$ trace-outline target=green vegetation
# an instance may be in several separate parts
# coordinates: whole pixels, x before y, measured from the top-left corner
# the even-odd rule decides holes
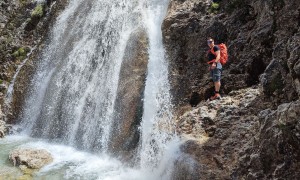
[[[2,82],[4,81],[0,79],[0,84],[4,83]]]
[[[43,15],[43,8],[42,4],[38,4],[34,9],[31,14],[32,17],[42,17]]]
[[[28,50],[22,47],[20,48],[12,54],[14,58],[15,57],[17,59],[21,60],[25,59],[27,54]]]
[[[217,13],[218,13],[220,7],[219,3],[212,3],[210,9],[209,7],[209,12],[212,13],[216,14]]]
[[[19,2],[21,5],[22,6],[28,5],[27,4],[31,1],[25,0],[19,0]]]

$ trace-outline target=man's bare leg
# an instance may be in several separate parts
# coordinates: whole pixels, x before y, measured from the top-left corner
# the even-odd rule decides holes
[[[221,82],[219,81],[220,82],[216,82],[214,83],[215,87],[215,92],[219,92],[221,86]]]

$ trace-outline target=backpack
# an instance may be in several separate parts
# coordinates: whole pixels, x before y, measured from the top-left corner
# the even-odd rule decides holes
[[[220,63],[223,65],[227,63],[228,59],[227,47],[226,46],[224,43],[220,43],[222,44],[217,45],[220,49]],[[212,47],[211,52],[211,54],[212,52],[215,56],[216,54],[213,49]]]

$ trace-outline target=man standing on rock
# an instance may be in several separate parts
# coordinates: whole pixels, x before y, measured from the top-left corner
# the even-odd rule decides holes
[[[220,99],[221,97],[219,92],[220,90],[221,84],[220,80],[221,80],[222,69],[222,65],[220,62],[220,49],[216,44],[215,46],[214,41],[212,38],[208,38],[207,41],[208,45],[210,48],[210,49],[207,56],[209,61],[208,63],[210,66],[210,73],[212,77],[213,83],[214,81],[215,91],[215,95],[210,98],[210,100]]]

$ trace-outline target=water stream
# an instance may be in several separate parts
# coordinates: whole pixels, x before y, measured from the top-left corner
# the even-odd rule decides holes
[[[169,92],[168,73],[168,64],[166,60],[162,40],[161,25],[166,12],[169,1],[165,0],[71,0],[65,11],[59,16],[51,32],[51,40],[43,52],[31,85],[31,89],[24,106],[19,126],[22,130],[21,134],[10,136],[0,142],[0,150],[7,153],[9,148],[22,146],[46,149],[54,156],[54,162],[42,169],[39,173],[35,174],[35,178],[58,179],[170,179],[173,161],[178,154],[178,145],[179,141],[174,132],[172,121],[172,113],[171,96]],[[149,58],[144,97],[144,106],[142,122],[140,128],[141,137],[138,149],[139,162],[132,167],[125,166],[124,163],[115,158],[110,156],[108,147],[114,114],[114,105],[117,94],[119,75],[126,45],[131,34],[139,27],[146,28],[149,40]]]

